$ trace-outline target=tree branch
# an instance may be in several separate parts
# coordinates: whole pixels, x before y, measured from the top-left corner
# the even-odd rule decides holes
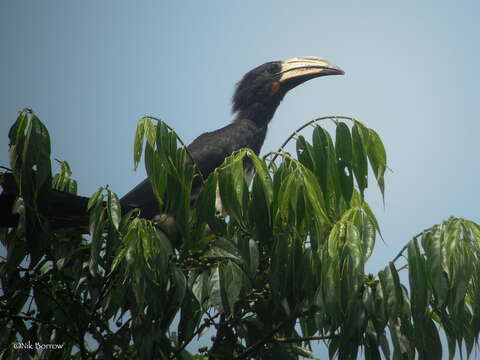
[[[326,116],[318,118],[317,118],[310,121],[306,123],[293,132],[284,142],[280,147],[277,152],[278,153],[284,152],[283,151],[283,149],[294,136],[300,131],[314,123],[325,120],[330,119],[334,120],[339,119],[349,120],[354,122],[357,121],[353,118],[345,116]],[[277,153],[272,160],[272,162],[276,160],[276,159],[278,155]]]
[[[12,314],[6,313],[6,316],[10,318],[15,318],[24,321],[28,321],[35,322],[39,324],[50,326],[66,336],[76,343],[78,340],[77,338],[67,332],[65,328],[62,328],[58,326],[51,322],[37,318],[38,317],[33,317],[24,313],[21,313],[17,315],[16,314]]]
[[[250,354],[254,352],[271,338],[272,338],[275,333],[280,330],[280,329],[282,325],[280,325],[280,326],[271,330],[268,334],[251,346],[238,356],[233,359],[234,360],[238,360],[247,358]]]
[[[285,343],[293,343],[302,342],[328,340],[337,337],[337,335],[323,335],[321,336],[315,336],[305,337],[293,338],[279,339],[275,339],[276,342]]]
[[[423,230],[412,238],[412,239],[416,239],[425,234],[426,233],[431,231],[437,227],[443,226],[447,223],[451,221],[453,219],[449,218],[451,219],[446,220],[441,223],[434,225],[428,228]],[[410,242],[409,240],[392,261],[392,263],[394,263],[402,256],[403,252],[407,249]]]

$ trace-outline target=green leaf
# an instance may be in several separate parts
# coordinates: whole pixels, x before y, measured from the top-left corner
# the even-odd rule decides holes
[[[140,161],[143,148],[144,138],[146,118],[144,117],[139,120],[139,121],[137,125],[136,133],[134,143],[134,170],[136,170],[138,166]]]
[[[375,244],[376,236],[375,225],[371,221],[367,214],[362,214],[363,224],[363,247],[365,262],[369,259],[373,251]]]
[[[95,207],[97,203],[103,199],[102,194],[102,193],[104,189],[103,187],[99,187],[99,188],[90,198],[88,202],[88,206],[87,207],[89,211],[94,205]]]
[[[352,139],[353,161],[352,165],[354,174],[362,197],[363,198],[364,194],[364,190],[368,185],[368,165],[367,158],[363,141],[364,137],[363,130],[361,126],[357,123],[355,123],[352,128]]]
[[[382,239],[382,235],[379,226],[378,222],[374,214],[366,201],[363,201],[362,203],[362,207],[368,217],[369,220],[373,225],[375,229],[379,234]]]
[[[401,309],[402,308],[403,298],[402,290],[400,284],[398,274],[392,262],[390,262],[385,269],[379,273],[379,276],[386,302],[387,312],[390,319],[394,319],[398,316]]]
[[[444,262],[442,253],[443,235],[441,230],[438,228],[430,232],[424,233],[422,237],[422,246],[425,251],[427,272],[431,283],[433,292],[440,307],[444,305],[447,300],[449,289],[449,285],[448,278],[446,274]]]
[[[119,230],[119,226],[121,219],[121,205],[119,200],[116,194],[110,190],[108,190],[107,207],[108,214],[111,222],[116,230]]]
[[[315,163],[316,167],[315,175],[317,176],[318,180],[324,194],[328,193],[327,183],[328,179],[328,155],[329,149],[327,137],[328,135],[321,127],[315,126],[312,136],[313,147]]]
[[[164,196],[167,186],[168,171],[165,169],[165,165],[160,158],[159,154],[155,151],[153,146],[147,143],[145,150],[145,165],[146,171],[154,193],[157,199],[160,209],[164,202]]]
[[[174,293],[172,297],[170,302],[171,306],[171,313],[174,314],[179,310],[184,299],[187,290],[186,286],[187,284],[185,276],[183,272],[178,269],[174,269],[172,273],[173,273],[173,279],[175,287],[174,289]]]
[[[46,128],[38,118],[37,116],[33,115],[31,121],[33,134],[32,139],[31,150],[34,155],[33,157],[33,161],[37,168],[36,177],[37,189],[40,189],[44,186],[50,188],[51,180],[50,146],[50,140],[48,132]]]
[[[352,149],[352,142],[349,129],[345,123],[341,122],[337,125],[336,132],[335,148],[337,156],[337,165],[340,183],[343,196],[346,202],[349,203],[353,192],[353,175],[352,162],[353,158]]]
[[[228,309],[230,314],[234,315],[234,306],[237,301],[239,297],[242,286],[242,271],[240,267],[231,261],[228,261],[220,266],[220,279],[221,289],[223,308]]]
[[[207,223],[214,234],[215,233],[220,234],[225,232],[226,224],[222,216],[218,216],[216,212],[217,184],[217,174],[213,171],[209,176],[199,194],[196,205],[196,215],[199,223]]]
[[[184,341],[188,339],[194,334],[195,328],[197,328],[201,320],[202,314],[198,302],[190,291],[187,291],[186,295],[181,308],[181,312],[180,321],[178,326],[179,342],[183,343]]]
[[[72,173],[68,162],[55,159],[60,165],[60,172],[53,177],[52,182],[52,188],[56,190],[67,192],[73,194],[77,195],[77,182],[71,178]]]
[[[426,341],[426,359],[442,359],[442,344],[439,336],[438,331],[434,323],[431,319],[428,319],[425,324],[425,326],[421,329],[424,334]]]
[[[28,122],[28,117],[27,112],[20,112],[15,122],[12,126],[9,131],[10,148],[9,149],[10,161],[10,165],[16,175],[22,172],[22,162],[21,162],[25,139],[25,130],[27,126]]]
[[[203,272],[197,276],[194,281],[192,287],[192,292],[202,308],[204,308],[203,306],[208,297],[209,291],[209,275],[207,272]]]
[[[338,259],[340,254],[341,249],[343,245],[341,241],[341,239],[345,230],[345,225],[342,223],[336,223],[331,230],[331,231],[328,238],[328,253],[330,257],[334,259]]]
[[[373,291],[371,287],[367,286],[364,290],[362,296],[362,301],[367,312],[367,316],[369,317],[374,316],[376,315],[375,310],[375,304],[373,295]]]
[[[255,240],[250,238],[249,243],[249,255],[250,260],[249,265],[249,271],[252,276],[255,275],[256,272],[259,265],[259,252],[257,244]]]
[[[251,223],[255,224],[255,227],[258,234],[258,239],[265,242],[268,242],[272,235],[272,215],[271,211],[272,201],[272,187],[271,178],[268,185],[264,184],[261,179],[261,175],[257,173],[253,180],[251,195],[252,195],[252,200],[249,208],[251,216],[252,216]]]
[[[379,187],[381,191],[383,198],[384,196],[384,175],[386,168],[386,154],[384,146],[380,138],[376,132],[372,129],[368,129],[369,136],[368,137],[367,155]]]
[[[325,306],[325,310],[328,316],[332,317],[334,321],[339,321],[341,314],[341,294],[340,287],[342,283],[341,279],[341,275],[336,265],[338,263],[335,259],[331,259],[325,251],[322,258],[321,280],[323,300]]]
[[[265,161],[261,161],[254,152],[250,149],[244,149],[249,158],[253,163],[258,180],[260,181],[264,190],[268,202],[271,202],[272,198],[272,180],[268,171]]]
[[[479,243],[480,243],[480,225],[472,221],[466,221],[466,223],[474,236],[475,240]]]
[[[275,241],[272,253],[271,262],[271,269],[270,280],[274,298],[274,302],[278,303],[280,299],[285,297],[287,272],[288,254],[288,238],[284,236],[279,236]]]
[[[204,257],[207,258],[232,259],[232,260],[241,261],[236,247],[231,240],[224,238],[217,238],[213,246],[209,250],[205,252]]]
[[[394,346],[394,351],[393,358],[396,359],[406,358],[406,354],[410,351],[410,345],[407,337],[402,331],[401,323],[400,319],[396,319],[390,322],[389,326],[392,342]]]
[[[340,181],[338,173],[337,158],[336,152],[333,143],[332,139],[327,131],[319,126],[316,126],[313,135],[313,143],[314,151],[317,167],[316,173],[315,174],[322,189],[326,212],[330,219],[337,219],[337,201],[341,195],[341,190]]]
[[[243,223],[241,210],[242,208],[237,190],[242,191],[243,189],[239,190],[236,186],[235,179],[236,176],[241,176],[243,179],[243,171],[238,175],[238,166],[235,166],[235,162],[239,160],[234,154],[226,159],[223,166],[217,169],[218,173],[218,185],[223,207],[227,213],[235,219],[239,224]]]
[[[304,137],[300,135],[297,139],[296,142],[296,150],[298,159],[302,164],[308,168],[313,171],[315,171],[315,164],[313,160],[313,147],[309,144],[306,141]]]
[[[390,347],[388,339],[387,339],[385,331],[383,331],[383,332],[379,334],[379,343],[385,358],[388,359],[390,359]]]
[[[208,303],[205,308],[212,306],[216,308],[218,312],[223,312],[222,299],[220,280],[220,272],[218,266],[211,270],[211,273],[208,282],[208,290],[209,298]]]
[[[352,262],[353,269],[357,275],[363,275],[364,271],[363,266],[366,260],[363,255],[363,245],[360,236],[360,234],[357,228],[354,224],[346,224],[346,241],[349,250],[348,254]]]
[[[325,203],[323,195],[320,187],[316,178],[312,172],[308,169],[302,166],[299,169],[299,173],[298,177],[303,180],[303,184],[305,188],[305,202],[309,204],[312,208],[314,217],[319,224],[325,222],[328,224],[332,224],[326,213],[325,208]]]
[[[95,276],[98,271],[98,265],[100,261],[100,254],[102,247],[103,241],[102,232],[104,224],[105,213],[106,209],[98,203],[93,209],[90,214],[89,221],[89,230],[91,238],[90,256],[89,269],[92,276]]]
[[[312,359],[317,359],[319,358],[315,357],[314,353],[311,351],[296,345],[295,346],[294,344],[293,349],[295,352],[297,354],[303,357],[303,358]]]
[[[426,319],[425,317],[427,308],[428,300],[427,296],[428,292],[428,288],[426,274],[425,263],[420,251],[417,240],[414,237],[410,242],[408,248],[408,259],[409,277],[411,293],[411,303],[413,319],[417,328],[422,328]]]
[[[328,349],[329,357],[330,359],[334,359],[339,349],[340,342],[340,338],[336,337],[329,342]]]

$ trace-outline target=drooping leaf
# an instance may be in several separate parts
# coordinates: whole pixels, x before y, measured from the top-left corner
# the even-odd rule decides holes
[[[204,302],[208,299],[209,283],[209,276],[207,272],[202,272],[196,277],[191,288],[194,295],[198,302],[203,309]]]
[[[298,160],[305,166],[311,170],[315,172],[315,167],[316,163],[314,162],[313,155],[313,147],[308,143],[307,142],[304,137],[300,135],[297,139],[296,144],[296,148]]]
[[[379,274],[381,284],[385,298],[385,303],[387,312],[390,319],[393,319],[397,317],[402,307],[403,300],[403,296],[398,274],[392,262],[388,262],[390,263]]]
[[[121,218],[121,205],[117,195],[113,192],[110,190],[108,190],[107,201],[107,209],[110,220],[116,230],[118,231]]]
[[[408,255],[409,277],[411,293],[411,303],[413,319],[417,327],[423,327],[426,320],[426,313],[428,301],[427,297],[428,291],[425,262],[420,252],[417,240],[414,237],[409,244],[408,249]]]
[[[243,156],[240,152],[227,158],[221,168],[217,169],[218,173],[218,185],[223,206],[226,212],[236,220],[240,224],[244,224],[243,211],[244,207],[243,198],[244,192],[247,191],[243,173]]]
[[[60,161],[56,159],[60,166],[60,173],[56,174],[52,179],[52,188],[61,191],[67,192],[73,194],[77,195],[77,182],[71,178],[72,172],[69,165],[67,161]]]
[[[368,185],[368,169],[367,156],[365,150],[365,146],[363,143],[365,136],[363,133],[363,128],[357,123],[355,123],[352,128],[352,143],[353,161],[352,165],[354,174],[359,188],[360,193],[363,199],[364,190]]]
[[[369,161],[382,194],[382,197],[384,197],[384,192],[385,188],[384,181],[384,175],[386,168],[386,154],[384,146],[380,138],[376,132],[372,129],[368,129],[368,137],[367,154]]]
[[[186,294],[183,301],[180,314],[180,321],[178,327],[179,339],[182,343],[189,339],[193,335],[195,330],[198,326],[201,320],[202,313],[200,310],[199,304],[191,292],[187,290]]]
[[[366,260],[363,255],[363,246],[360,234],[357,228],[354,224],[347,224],[345,238],[348,245],[348,254],[352,263],[352,270],[359,276],[364,274],[363,266]]]
[[[219,268],[220,272],[220,278],[222,299],[223,309],[229,309],[229,314],[234,314],[234,306],[237,301],[239,297],[242,286],[242,271],[240,267],[231,261],[228,261]]]
[[[103,200],[102,193],[104,189],[103,187],[99,187],[99,188],[90,198],[88,202],[88,207],[87,205],[88,210],[89,210],[96,205],[99,201]]]
[[[249,270],[251,275],[255,274],[259,265],[259,252],[257,244],[255,240],[253,239],[249,239],[249,260],[250,258],[249,266]]]
[[[362,214],[363,222],[363,245],[364,255],[365,261],[369,259],[373,251],[373,249],[375,245],[376,235],[375,226],[371,221],[367,214]]]
[[[137,125],[136,133],[134,143],[134,170],[136,170],[140,161],[143,148],[144,139],[145,127],[146,118],[141,118],[143,119],[140,119]]]
[[[170,317],[172,321],[174,316],[180,308],[185,296],[186,292],[186,285],[187,285],[185,276],[181,270],[177,269],[172,270],[173,275],[174,291],[173,295],[170,300],[171,312],[172,316]]]
[[[438,360],[442,359],[442,345],[438,331],[437,327],[436,327],[434,322],[430,319],[428,319],[425,324],[425,327],[421,330],[425,332],[426,346],[426,359],[431,359],[433,360],[438,359]]]
[[[365,212],[366,216],[367,215],[370,222],[374,227],[382,239],[382,234],[377,220],[375,216],[370,207],[366,201],[365,201],[363,202],[362,203],[362,207]]]
[[[335,148],[337,156],[337,165],[340,183],[343,196],[346,202],[349,203],[352,196],[353,188],[353,173],[352,162],[353,158],[352,149],[352,141],[349,129],[345,123],[341,122],[337,125],[336,131]]]
[[[270,281],[272,289],[274,296],[274,301],[278,303],[281,299],[285,297],[286,285],[286,278],[288,271],[287,267],[288,261],[288,239],[284,236],[282,237],[278,237],[275,241],[272,253],[271,263],[271,270]]]
[[[211,270],[211,273],[208,282],[208,292],[209,298],[207,308],[211,306],[215,307],[218,311],[223,312],[223,305],[221,293],[221,289],[220,272],[218,266]]]
[[[428,275],[432,285],[433,292],[438,302],[439,306],[443,306],[447,300],[449,288],[448,279],[445,270],[445,266],[442,251],[443,237],[441,229],[435,229],[434,231],[423,234],[422,239],[422,247],[424,248],[426,257],[426,267]]]
[[[316,126],[313,131],[312,138],[313,147],[315,163],[316,165],[315,170],[315,174],[317,177],[320,185],[324,194],[328,194],[328,190],[327,186],[328,180],[328,170],[329,172],[328,163],[329,149],[328,145],[327,134],[318,126]],[[326,200],[328,204],[328,199],[326,199]]]

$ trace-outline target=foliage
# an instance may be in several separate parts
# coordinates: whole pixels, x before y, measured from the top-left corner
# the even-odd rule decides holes
[[[75,229],[52,229],[43,207],[48,204],[51,188],[73,193],[77,191],[68,163],[62,161],[60,174],[51,177],[49,135],[42,123],[31,111],[22,111],[9,133],[11,165],[20,195],[13,206],[20,218],[18,227],[0,230],[6,256],[0,260],[0,358],[50,358],[53,352],[59,358],[189,359],[207,357],[222,359],[280,359],[315,358],[310,344],[322,340],[327,344],[330,358],[355,359],[363,352],[366,359],[395,358],[442,359],[439,328],[446,334],[450,359],[464,346],[469,357],[480,331],[480,226],[465,219],[451,218],[414,236],[398,256],[376,275],[364,273],[364,265],[371,255],[380,226],[363,196],[368,184],[368,162],[383,196],[386,154],[378,134],[352,118],[334,117],[335,139],[315,121],[311,143],[302,136],[296,135],[296,158],[280,150],[261,159],[247,148],[232,154],[207,180],[192,207],[191,190],[196,175],[193,166],[185,167],[186,149],[178,146],[176,134],[161,120],[155,125],[152,117],[139,120],[133,159],[137,168],[145,142],[145,165],[158,200],[165,213],[154,221],[142,219],[136,210],[123,214],[118,197],[109,188],[100,188],[88,201],[90,217],[87,237]],[[193,356],[186,348],[209,329],[215,330],[215,337]],[[61,344],[62,350],[16,349],[12,344]],[[242,168],[247,160],[257,169],[251,185],[246,183]],[[398,271],[408,269],[410,290],[400,282]],[[216,209],[216,191],[221,195],[223,210]],[[394,265],[401,257],[407,262],[399,269]],[[338,119],[351,120],[351,127]]]

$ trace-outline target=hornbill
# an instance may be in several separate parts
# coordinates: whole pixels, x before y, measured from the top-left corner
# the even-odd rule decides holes
[[[268,125],[282,99],[288,91],[310,79],[328,75],[340,75],[344,74],[343,70],[322,58],[310,56],[293,58],[285,61],[274,61],[263,64],[246,73],[237,85],[232,100],[232,111],[235,116],[233,123],[214,131],[205,133],[196,138],[187,148],[201,174],[206,179],[210,173],[223,163],[224,159],[235,151],[244,148],[250,148],[258,155],[264,142]],[[142,217],[147,218],[152,218],[160,212],[159,206],[148,178],[147,178],[124,196],[120,201],[124,211],[129,209],[138,208]],[[64,203],[69,197],[58,200],[62,203],[51,206],[48,217],[55,219],[54,211],[59,213],[66,221],[57,221],[57,227],[70,226],[67,218],[82,209],[82,225],[85,226],[89,216],[85,216],[88,198],[74,197],[79,199],[69,212],[69,205]],[[192,197],[198,192],[202,182],[194,182],[192,190]],[[251,164],[245,163],[245,172],[253,171]],[[5,227],[4,222],[0,218],[0,227]],[[186,164],[191,164],[191,159],[187,156]]]

